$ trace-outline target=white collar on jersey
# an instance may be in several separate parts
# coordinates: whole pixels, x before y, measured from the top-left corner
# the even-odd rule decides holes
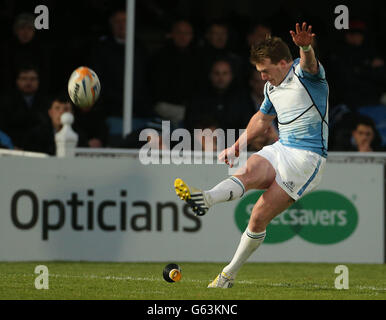
[[[273,89],[276,88],[284,86],[293,80],[293,73],[295,61],[294,60],[291,66],[283,80],[282,80],[278,86],[276,86],[272,85],[268,80],[269,86],[269,88],[273,87]]]

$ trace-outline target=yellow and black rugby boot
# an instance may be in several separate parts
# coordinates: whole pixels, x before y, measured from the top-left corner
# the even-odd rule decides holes
[[[189,188],[187,184],[181,179],[177,178],[174,183],[175,190],[177,195],[180,199],[185,201],[192,209],[194,213],[198,216],[202,216],[207,212],[209,208],[203,191],[195,188]]]
[[[230,288],[233,286],[234,280],[235,279],[230,278],[228,275],[223,272],[221,272],[208,286],[208,288]]]

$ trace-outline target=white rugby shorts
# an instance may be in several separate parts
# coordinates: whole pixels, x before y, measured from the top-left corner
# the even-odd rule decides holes
[[[293,148],[283,145],[278,141],[271,145],[266,146],[255,154],[263,157],[268,160],[276,171],[276,181],[281,188],[292,198],[296,200],[303,196],[317,187],[320,183],[327,159],[312,151]]]

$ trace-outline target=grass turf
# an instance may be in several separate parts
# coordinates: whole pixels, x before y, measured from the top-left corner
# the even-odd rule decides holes
[[[97,299],[158,300],[217,300],[304,299],[326,299],[330,300],[339,299],[379,299],[386,300],[386,265],[354,264],[345,264],[349,269],[349,290],[335,290],[335,278],[339,275],[334,273],[337,264],[315,263],[248,263],[241,269],[233,288],[227,290],[219,289],[206,289],[207,284],[215,277],[225,264],[177,262],[182,267],[182,280],[177,283],[168,283],[162,279],[162,271],[166,263],[114,263],[92,262],[1,262],[0,267],[0,299],[53,299],[92,300]],[[37,290],[34,285],[35,279],[39,275],[34,273],[35,267],[41,264],[46,265],[49,271],[49,290]]]

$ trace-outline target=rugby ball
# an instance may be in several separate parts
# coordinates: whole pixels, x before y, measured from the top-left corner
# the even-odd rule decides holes
[[[82,66],[74,70],[69,79],[68,84],[68,90],[69,96],[75,105],[81,108],[88,108],[95,104],[99,96],[101,88],[100,82],[98,77],[94,71],[87,67]]]

